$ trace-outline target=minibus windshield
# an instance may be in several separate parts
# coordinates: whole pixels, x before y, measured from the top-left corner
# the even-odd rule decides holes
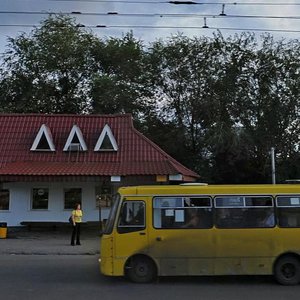
[[[120,200],[120,194],[116,194],[113,200],[113,204],[111,208],[110,212],[106,225],[104,229],[103,234],[111,234],[113,230],[113,228],[115,221],[116,215]]]

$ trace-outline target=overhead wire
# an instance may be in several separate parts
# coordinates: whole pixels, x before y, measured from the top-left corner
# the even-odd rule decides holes
[[[131,18],[138,17],[183,18],[204,18],[204,26],[170,26],[166,25],[162,26],[158,25],[144,25],[140,24],[136,25],[122,25],[118,24],[112,25],[87,25],[79,24],[79,27],[98,28],[141,28],[145,29],[149,28],[156,29],[211,29],[215,30],[219,29],[230,30],[256,31],[277,32],[300,32],[300,30],[288,29],[278,29],[256,28],[223,27],[212,27],[207,25],[207,18],[248,18],[255,19],[253,18],[266,19],[286,19],[299,20],[300,16],[251,15],[231,15],[224,12],[225,5],[300,5],[300,3],[277,3],[255,2],[257,3],[249,2],[206,2],[184,1],[136,1],[128,0],[130,1],[110,0],[86,0],[83,2],[124,3],[133,3],[138,4],[152,3],[185,4],[207,4],[216,5],[214,4],[222,5],[222,12],[219,14],[211,14],[183,13],[179,14],[173,13],[124,13],[112,12],[104,13],[71,11],[73,12],[59,12],[59,13],[48,11],[0,11],[0,14],[13,14],[36,15],[53,15],[60,14],[67,15],[94,16],[133,17]],[[39,25],[25,24],[0,24],[0,27],[39,27]],[[49,0],[47,1],[60,2],[81,2],[81,0]]]
[[[228,30],[245,31],[249,31],[272,32],[281,32],[300,33],[300,30],[282,29],[273,29],[255,28],[251,28],[229,27],[222,27],[200,26],[166,26],[144,25],[87,25],[79,24],[75,27],[92,28],[92,29],[109,28],[130,28],[153,29],[198,29],[221,30]],[[27,24],[0,24],[0,27],[35,27],[37,28],[42,27],[41,25]]]
[[[244,5],[251,6],[255,5],[270,6],[282,6],[286,5],[291,6],[296,6],[300,5],[300,3],[286,2],[280,2],[276,3],[268,2],[237,2],[239,1],[233,2],[208,2],[186,1],[136,1],[130,0],[126,1],[118,0],[49,0],[47,1],[56,2],[83,2],[104,3],[111,3],[132,4],[164,4],[185,5],[218,5],[222,4],[231,5]]]
[[[59,15],[72,15],[91,16],[126,17],[158,17],[163,18],[161,17],[174,18],[201,18],[205,17],[210,18],[248,18],[271,19],[291,19],[295,20],[300,19],[300,16],[283,16],[261,15],[241,15],[219,14],[197,14],[193,13],[189,14],[167,13],[127,13],[109,12],[105,13],[87,12],[71,11],[73,12],[61,12],[39,11],[0,11],[0,14],[13,14],[36,15],[52,15],[50,14]]]

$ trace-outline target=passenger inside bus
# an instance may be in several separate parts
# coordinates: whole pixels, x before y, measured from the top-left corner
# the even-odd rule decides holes
[[[275,223],[275,221],[274,212],[271,210],[266,210],[266,213],[264,218],[262,222],[262,226],[265,227],[274,227]]]
[[[187,209],[187,222],[181,227],[184,228],[199,228],[200,223],[200,219],[198,214],[198,210],[196,209]]]

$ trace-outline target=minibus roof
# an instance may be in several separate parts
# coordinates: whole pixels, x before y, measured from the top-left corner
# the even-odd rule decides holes
[[[208,195],[223,194],[227,194],[254,195],[258,194],[262,195],[293,194],[299,194],[300,198],[300,184],[278,184],[274,185],[270,184],[258,185],[214,185],[194,184],[192,185],[159,185],[139,186],[135,186],[123,187],[119,188],[119,193],[122,195],[174,195],[199,194]]]

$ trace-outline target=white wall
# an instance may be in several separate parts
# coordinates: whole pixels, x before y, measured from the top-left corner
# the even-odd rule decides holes
[[[3,189],[8,189],[10,192],[10,200],[9,211],[0,211],[0,222],[7,222],[7,226],[20,226],[20,222],[25,221],[58,221],[67,222],[72,210],[64,210],[64,188],[82,188],[82,200],[83,220],[84,222],[91,221],[99,221],[99,211],[96,207],[95,192],[95,183],[58,183],[60,182],[48,183],[31,182],[29,183],[11,183],[3,184]],[[31,210],[31,196],[33,188],[49,188],[49,195],[48,210]],[[103,220],[108,217],[109,209],[102,208],[101,215]]]

